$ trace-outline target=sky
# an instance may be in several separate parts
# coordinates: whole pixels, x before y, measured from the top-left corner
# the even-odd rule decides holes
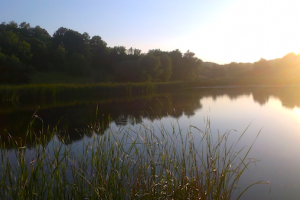
[[[117,46],[133,47],[141,50],[145,53],[152,49],[160,49],[164,51],[170,51],[178,49],[183,53],[189,50],[195,53],[197,57],[206,62],[213,62],[221,64],[233,62],[254,62],[262,58],[269,60],[281,57],[291,52],[300,53],[300,0],[294,0],[165,0],[0,0],[0,22],[7,22],[14,21],[18,23],[25,22],[30,23],[31,27],[38,25],[46,29],[51,36],[59,27],[65,27],[82,33],[87,32],[90,36],[99,35],[110,47]]]

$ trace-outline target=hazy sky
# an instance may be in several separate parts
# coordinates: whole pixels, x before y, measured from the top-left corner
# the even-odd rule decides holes
[[[0,22],[16,21],[18,24],[24,21],[33,26],[39,25],[44,28],[52,35],[60,27],[70,28],[81,33],[86,32],[91,36],[98,35],[110,46],[123,46],[137,48],[146,53],[150,49],[160,49],[166,51],[178,49],[183,53],[188,50],[193,51],[201,60],[220,63],[239,62],[254,62],[261,58],[270,59],[281,57],[291,52],[300,53],[300,0],[180,0],[71,0],[0,0]]]

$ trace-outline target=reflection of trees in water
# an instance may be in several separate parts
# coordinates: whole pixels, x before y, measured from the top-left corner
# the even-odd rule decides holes
[[[88,104],[74,105],[56,108],[39,109],[36,114],[42,120],[36,120],[32,127],[32,131],[39,132],[43,126],[45,130],[52,130],[57,128],[57,134],[62,137],[68,138],[67,143],[82,139],[84,135],[91,136],[93,131],[97,129],[97,134],[103,134],[111,122],[115,122],[118,125],[134,124],[141,123],[144,118],[151,120],[158,119],[168,116],[179,117],[184,113],[189,116],[193,115],[195,110],[201,108],[200,102],[199,101],[200,97],[198,93],[189,93],[184,95],[180,94],[170,95],[169,94],[131,100],[129,99],[123,101],[102,103],[98,105],[98,113],[96,114],[97,103]],[[23,111],[0,114],[0,119],[5,119],[0,121],[0,133],[2,137],[7,136],[6,129],[14,138],[19,138],[24,141],[25,139],[26,132],[31,116],[34,111],[23,110]],[[31,141],[27,141],[27,145],[33,145]]]
[[[261,88],[257,88],[252,92],[253,96],[253,99],[262,105],[263,105],[268,101],[270,97],[274,97],[279,99],[284,107],[289,109],[293,109],[295,106],[299,107],[300,97],[300,87],[291,87],[285,86],[287,87],[273,87]]]
[[[230,98],[231,100],[235,100],[239,98],[240,96],[245,95],[247,96],[251,94],[251,91],[248,91],[247,88],[243,88],[237,87],[239,88],[203,88],[196,91],[201,93],[201,98],[205,98],[209,97],[213,99],[215,101],[220,97],[226,96]],[[193,91],[192,89],[191,91]]]
[[[268,101],[270,97],[275,97],[281,100],[283,106],[291,109],[299,105],[300,99],[299,87],[243,87],[239,88],[218,88],[196,89],[181,91],[177,93],[160,95],[150,97],[135,99],[124,99],[124,101],[110,101],[98,104],[98,112],[96,116],[97,103],[89,103],[77,105],[64,106],[56,108],[47,108],[38,110],[36,114],[44,121],[37,119],[36,118],[32,128],[37,134],[42,128],[51,130],[57,127],[57,135],[69,138],[68,143],[71,143],[77,140],[81,140],[84,135],[92,136],[93,131],[102,135],[112,122],[119,126],[130,124],[134,125],[140,123],[145,119],[152,121],[156,119],[160,119],[167,116],[178,118],[184,114],[189,117],[194,115],[197,110],[202,108],[201,99],[210,97],[216,100],[221,97],[227,96],[232,100],[237,100],[242,96],[248,96],[252,94],[253,100],[263,106]],[[2,141],[7,139],[7,131],[14,137],[24,141],[29,122],[34,111],[23,110],[2,114],[0,112],[0,132]],[[35,145],[30,141],[26,141],[27,145]]]
[[[201,93],[201,98],[206,97],[210,97],[214,99],[215,100],[220,97],[227,96],[232,100],[237,100],[242,96],[248,96],[252,94],[253,98],[253,100],[261,105],[265,104],[269,101],[270,97],[274,97],[279,99],[282,103],[283,106],[287,108],[292,109],[296,106],[299,107],[300,105],[300,86],[294,86],[296,87],[288,86],[284,86],[261,87],[257,87],[253,86],[255,87],[248,87],[226,88],[209,88],[197,90],[194,91]]]

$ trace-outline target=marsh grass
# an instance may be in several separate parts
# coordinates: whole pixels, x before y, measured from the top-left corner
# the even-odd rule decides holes
[[[83,134],[92,132],[92,137],[84,137],[82,141],[66,145],[68,138],[55,130],[43,129],[38,133],[31,131],[31,127],[35,120],[42,120],[35,116],[28,126],[27,137],[31,140],[35,140],[36,146],[30,149],[16,139],[9,136],[9,140],[0,142],[1,153],[0,180],[0,199],[7,199],[211,199],[231,199],[235,193],[238,200],[248,188],[262,182],[257,182],[244,189],[238,189],[238,183],[243,173],[254,160],[248,160],[247,157],[254,143],[247,149],[235,149],[236,145],[244,134],[242,133],[236,144],[228,144],[229,131],[222,135],[212,133],[210,129],[210,121],[206,118],[206,126],[201,130],[194,126],[190,126],[187,130],[181,129],[178,123],[171,123],[171,129],[167,129],[165,125],[158,125],[141,124],[135,127],[129,126],[123,126],[113,129],[106,130],[105,134],[100,135],[102,124],[98,122],[92,125],[86,130],[81,130]],[[7,145],[13,145],[13,149],[6,149]],[[194,139],[200,136],[200,140]]]
[[[127,97],[138,96],[143,96],[161,92],[174,90],[178,91],[178,89],[182,88],[186,85],[182,82],[158,83],[145,82],[147,83],[115,83],[81,84],[42,84],[20,85],[0,85],[0,100],[3,102],[10,102],[14,104],[21,102],[21,103],[36,102],[54,102],[58,101],[62,102],[67,101],[81,100],[95,98]]]

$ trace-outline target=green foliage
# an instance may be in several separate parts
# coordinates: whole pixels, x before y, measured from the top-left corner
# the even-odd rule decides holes
[[[140,56],[141,54],[141,50],[137,49],[133,49],[132,47],[126,50],[127,56],[131,57],[130,58],[130,59],[134,59],[134,60]]]
[[[162,55],[164,56],[160,56],[160,60],[161,64],[162,74],[160,75],[160,79],[164,82],[170,81],[169,80],[172,74],[172,62],[170,57],[166,55]]]
[[[79,33],[75,31],[71,30],[69,30],[65,32],[63,36],[62,43],[63,47],[71,54],[75,52],[80,54],[85,55],[87,54],[85,47],[85,42],[83,36]]]
[[[262,59],[254,63],[232,63],[221,65],[214,63],[203,63],[201,59],[197,58],[194,53],[188,50],[184,55],[178,49],[169,52],[158,49],[152,49],[146,54],[142,54],[141,50],[131,47],[127,50],[125,46],[120,46],[108,47],[106,42],[99,35],[91,36],[86,32],[82,34],[76,31],[63,27],[56,30],[52,38],[47,31],[39,26],[31,27],[29,23],[23,22],[19,25],[12,21],[7,24],[3,22],[0,26],[0,52],[10,57],[14,56],[18,58],[20,63],[27,68],[32,68],[36,71],[47,73],[58,72],[64,72],[67,76],[76,76],[81,75],[82,81],[93,82],[109,82],[113,81],[128,82],[156,82],[179,81],[196,81],[210,79],[229,79],[234,77],[247,78],[263,78],[277,82],[292,82],[298,84],[300,77],[300,56],[293,53],[288,54],[282,58],[271,60]],[[18,70],[19,76],[27,77],[26,70]],[[2,81],[2,83],[12,83]]]
[[[23,41],[19,43],[18,50],[19,53],[18,54],[19,59],[25,64],[29,64],[30,61],[32,56],[31,52],[31,48],[30,44],[24,41]]]
[[[133,61],[129,60],[130,61],[124,61],[119,63],[115,68],[115,72],[114,72],[116,80],[122,82],[134,82],[138,81],[140,75],[139,72],[139,68],[138,63],[137,61]]]
[[[191,52],[189,50],[183,55],[183,59],[185,63],[185,68],[186,69],[182,70],[183,78],[183,80],[194,80],[199,76],[199,72],[201,67],[202,60],[201,60],[196,57],[195,58],[195,53]]]
[[[126,52],[126,48],[123,46],[114,46],[113,48],[109,48],[109,59],[113,66],[113,64],[118,64],[118,63],[123,61],[126,60],[127,55]]]
[[[66,33],[69,29],[62,27],[60,27],[53,35],[52,39],[53,43],[57,46],[56,47],[60,45],[64,46],[63,45],[63,42],[65,33]]]
[[[69,64],[68,66],[67,64],[66,73],[74,75],[79,76],[85,75],[87,72],[87,67],[88,67],[86,59],[84,56],[84,55],[74,52],[70,57],[69,60]]]
[[[0,83],[8,83],[12,84],[19,83],[27,83],[29,80],[29,76],[30,68],[27,67],[23,65],[17,57],[13,55],[11,56],[6,55],[0,52]]]
[[[32,37],[33,37],[41,41],[46,43],[47,42],[51,39],[51,37],[48,32],[44,29],[43,29],[39,26],[34,27],[36,28],[31,29],[31,31]]]
[[[105,72],[109,71],[109,67],[112,67],[109,65],[108,58],[108,53],[107,44],[102,40],[100,36],[93,36],[89,43],[90,45],[89,49],[90,47],[89,57],[90,63],[92,68],[98,70],[107,71]]]
[[[2,48],[2,52],[9,55],[13,54],[18,52],[18,47],[19,39],[18,35],[14,33],[11,31],[1,31],[0,34],[0,45]]]
[[[67,52],[64,47],[63,47],[59,45],[55,51],[54,50],[52,60],[54,67],[54,69],[61,71],[66,71],[66,70],[68,66]]]
[[[182,57],[182,53],[177,49],[169,53],[169,55],[172,61],[172,68],[173,70],[171,78],[172,81],[178,80],[182,80],[183,79],[182,74],[182,72],[184,68],[184,63]]]
[[[159,49],[151,50],[146,55],[141,53],[141,50],[133,48],[126,49],[124,46],[107,47],[107,43],[98,35],[91,37],[86,31],[82,34],[76,31],[63,27],[56,30],[52,38],[47,31],[39,26],[32,28],[29,23],[23,22],[18,26],[14,21],[8,24],[4,23],[0,24],[0,48],[3,53],[8,56],[15,55],[24,66],[32,67],[37,71],[41,71],[48,73],[57,71],[76,76],[81,75],[83,79],[90,78],[89,82],[96,81],[119,81],[123,82],[127,81],[132,82],[165,82],[171,80],[191,80],[198,76],[197,72],[188,59],[184,60],[180,52],[180,61],[178,62],[177,58],[173,56],[172,52],[164,52]],[[18,72],[23,74],[23,71]]]
[[[34,68],[40,71],[44,71],[48,69],[49,61],[48,50],[45,42],[42,41],[36,38],[34,38],[30,40],[30,41],[32,56],[31,64],[32,64]]]
[[[151,54],[146,54],[148,55],[142,56],[139,60],[140,79],[142,81],[154,81],[158,79],[158,78],[162,73],[162,69],[160,69],[161,64],[160,61],[159,57],[157,57]]]
[[[29,23],[23,22],[19,25],[20,34],[22,39],[23,38],[30,37],[31,32],[31,28]]]
[[[58,101],[71,101],[89,98],[89,99],[105,97],[128,97],[136,95],[150,95],[156,93],[182,89],[182,88],[186,87],[186,84],[182,82],[168,83],[108,83],[86,84],[66,84],[68,83],[62,84],[33,84],[13,86],[0,86],[0,100],[9,99],[14,102],[29,102]],[[54,75],[49,77],[42,76],[41,78],[46,79],[52,79],[57,78],[58,75]],[[69,82],[73,82],[77,79],[72,78]],[[59,78],[65,78],[62,74]]]
[[[101,51],[106,48],[107,45],[106,42],[104,42],[100,36],[93,36],[91,40],[90,39],[90,44],[94,51]]]

